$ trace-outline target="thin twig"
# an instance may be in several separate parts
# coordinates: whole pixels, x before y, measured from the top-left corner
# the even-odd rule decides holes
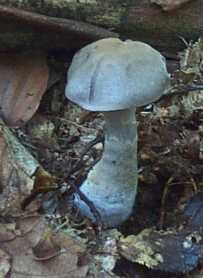
[[[100,132],[94,140],[89,143],[83,151],[80,159],[67,175],[65,179],[70,186],[70,188],[66,193],[66,194],[71,195],[74,193],[78,194],[80,198],[89,208],[91,212],[95,219],[95,223],[97,227],[98,232],[100,232],[102,228],[103,225],[100,214],[96,208],[93,202],[89,200],[87,196],[80,190],[80,187],[87,178],[89,172],[94,166],[98,161],[100,158],[97,159],[92,163],[86,171],[83,160],[84,155],[96,144],[100,142],[104,142],[104,137],[102,133]],[[71,177],[80,169],[79,173],[77,173],[77,177],[71,182]]]
[[[82,130],[86,130],[85,131],[87,130],[96,132],[95,131],[95,129],[87,127],[84,126],[73,121],[60,117],[53,117],[55,118],[62,121],[75,126],[76,127]]]
[[[160,214],[159,225],[159,229],[163,229],[163,225],[165,216],[165,207],[166,197],[168,193],[169,189],[169,187],[170,187],[173,180],[174,180],[174,176],[171,176],[168,180],[164,188],[164,189],[161,200],[161,209]]]
[[[193,178],[191,176],[190,178],[190,182],[174,182],[175,178],[175,176],[171,176],[168,180],[164,188],[161,200],[161,206],[159,224],[159,229],[163,229],[164,220],[166,212],[165,213],[165,208],[166,198],[168,194],[169,190],[169,189],[171,186],[180,184],[183,185],[188,184],[192,185],[194,192],[197,193],[197,186]]]
[[[97,226],[99,228],[99,232],[101,230],[103,225],[100,214],[96,208],[93,202],[89,200],[87,196],[80,190],[80,188],[73,183],[71,185],[74,189],[75,191],[83,202],[88,206],[91,212],[95,219],[95,222]]]

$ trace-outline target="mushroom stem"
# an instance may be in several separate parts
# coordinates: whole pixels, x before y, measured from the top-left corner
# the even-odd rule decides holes
[[[134,110],[129,109],[127,110],[123,110],[111,112],[105,112],[104,114],[106,123],[105,128],[105,146],[102,158],[89,173],[85,182],[81,185],[81,190],[94,204],[100,214],[105,227],[116,227],[129,217],[132,211],[137,188],[137,127]],[[94,220],[94,218],[86,204],[76,197],[75,202],[83,214]]]

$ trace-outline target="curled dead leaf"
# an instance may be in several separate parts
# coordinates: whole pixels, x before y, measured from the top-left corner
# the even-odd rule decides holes
[[[52,231],[51,230],[47,230],[43,237],[38,243],[32,250],[36,260],[41,261],[45,261],[55,257],[60,254],[61,248],[54,240],[52,235]]]
[[[0,107],[1,115],[9,126],[19,126],[23,124],[31,118],[36,111],[40,103],[41,98],[45,91],[47,86],[48,80],[48,67],[46,62],[46,58],[45,54],[39,53],[13,54],[9,53],[9,54],[2,53],[4,54],[0,54]]]
[[[72,244],[72,240],[67,240],[64,247],[63,239],[68,237],[60,232],[55,233],[49,228],[47,223],[43,217],[37,216],[35,218],[32,217],[28,218],[18,218],[18,227],[21,232],[21,234],[11,241],[1,243],[1,247],[8,251],[12,258],[12,262],[11,277],[35,277],[72,278],[79,278],[86,277],[89,266],[87,262],[81,266],[78,253],[79,246],[75,250]],[[69,250],[67,242],[69,242],[71,251]],[[80,244],[75,242],[75,246]],[[85,256],[84,252],[82,256]],[[60,236],[62,234],[62,238]]]
[[[15,229],[15,224],[4,224],[0,223],[0,243],[3,242],[7,242],[12,240],[16,238]]]

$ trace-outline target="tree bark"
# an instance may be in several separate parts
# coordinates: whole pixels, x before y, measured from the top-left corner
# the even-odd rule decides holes
[[[185,46],[179,37],[183,37],[187,40],[193,40],[203,34],[203,18],[202,14],[203,8],[203,0],[198,0],[192,1],[175,11],[167,13],[162,11],[157,5],[150,4],[149,0],[127,0],[125,1],[115,0],[29,0],[0,0],[0,4],[9,7],[16,7],[25,10],[38,13],[49,16],[75,20],[93,24],[97,26],[101,26],[119,33],[122,38],[129,38],[146,42],[161,50],[167,50],[176,51]],[[5,23],[6,19],[1,17],[0,21],[1,25],[0,31],[3,30],[0,35],[0,49],[2,49],[2,45],[6,47],[5,42],[7,42],[9,37],[12,37],[15,28],[15,33],[13,45],[22,45],[24,35],[26,32],[25,46],[30,40],[34,46],[39,46],[39,42],[44,45],[43,40],[47,41],[46,47],[50,47],[46,37],[46,32],[42,33],[44,39],[41,38],[42,34],[35,34],[33,40],[33,29],[28,28],[28,23],[19,25],[19,20],[13,19],[13,25],[11,29],[11,21]],[[55,39],[54,43],[56,47],[69,47],[66,39],[56,32],[52,32],[51,36]],[[70,41],[75,40],[75,36],[72,36]],[[78,45],[83,41],[81,40]]]

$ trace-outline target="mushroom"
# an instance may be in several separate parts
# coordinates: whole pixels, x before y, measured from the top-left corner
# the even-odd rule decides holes
[[[164,58],[160,53],[145,43],[129,40],[125,41],[115,38],[107,38],[90,44],[81,49],[74,57],[71,65],[68,71],[68,75],[66,89],[66,97],[86,110],[103,112],[105,121],[105,143],[103,156],[100,160],[89,173],[87,178],[82,185],[80,189],[94,204],[100,215],[103,223],[105,227],[113,227],[117,226],[127,219],[132,211],[137,190],[138,171],[137,170],[137,125],[135,115],[135,107],[148,104],[160,98],[169,84],[169,75],[167,71]],[[94,217],[90,211],[89,207],[77,196],[74,201],[76,205],[83,214],[94,221]]]

